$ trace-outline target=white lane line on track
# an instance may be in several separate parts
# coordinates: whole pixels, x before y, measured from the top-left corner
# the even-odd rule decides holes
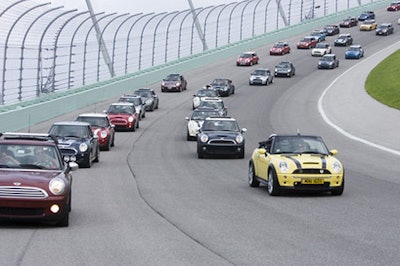
[[[341,77],[347,74],[352,71],[352,69],[363,63],[368,60],[370,60],[375,56],[379,55],[380,53],[387,52],[387,50],[391,50],[395,46],[397,46],[400,42],[390,45],[385,49],[381,50],[378,52],[366,58],[362,61],[356,64],[350,68],[333,80],[331,84],[327,87],[321,95],[318,101],[318,109],[320,114],[327,124],[329,125],[345,136],[351,139],[367,145],[381,150],[387,152],[400,156],[400,151],[389,148],[384,146],[353,135],[337,125],[332,122],[327,115],[323,107],[323,100],[328,91],[330,90]],[[391,51],[394,52],[395,50]]]

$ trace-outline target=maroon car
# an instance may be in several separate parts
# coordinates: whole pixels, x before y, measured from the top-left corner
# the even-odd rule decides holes
[[[116,130],[128,130],[135,131],[139,126],[139,116],[137,112],[133,103],[123,102],[118,102],[116,103],[112,103],[107,110],[107,114],[109,118],[111,123],[114,125]]]
[[[396,11],[400,10],[400,1],[393,1],[395,2],[391,2],[389,6],[387,7],[387,11]]]
[[[101,150],[109,151],[110,147],[114,147],[115,137],[115,126],[111,123],[107,114],[101,113],[86,113],[78,115],[76,120],[79,121],[88,122],[91,126],[93,133],[97,135],[99,141],[99,145]]]
[[[169,91],[182,92],[182,91],[187,89],[187,81],[182,74],[170,74],[162,80],[161,87],[161,91],[164,92]]]
[[[354,17],[348,17],[343,20],[343,21],[339,23],[339,27],[342,28],[349,28],[355,26],[359,25],[358,24],[358,19]]]
[[[71,210],[71,192],[72,178],[71,171],[77,169],[78,165],[73,162],[65,162],[67,158],[63,158],[56,144],[57,140],[50,135],[46,134],[18,133],[0,133],[0,220],[5,221],[12,221],[16,220],[50,222],[58,226],[66,227],[69,223],[69,214]]]

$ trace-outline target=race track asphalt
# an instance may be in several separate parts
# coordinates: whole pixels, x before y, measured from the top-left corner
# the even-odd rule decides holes
[[[339,76],[326,88],[319,101],[319,112],[326,122],[344,135],[352,139],[381,150],[400,156],[400,110],[389,107],[375,100],[366,92],[364,84],[371,70],[385,58],[400,48],[400,41],[387,47],[374,55],[368,56]]]

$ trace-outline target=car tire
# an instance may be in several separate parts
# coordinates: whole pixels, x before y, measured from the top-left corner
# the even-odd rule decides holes
[[[94,161],[95,162],[99,162],[100,156],[100,151],[99,146],[96,150],[96,155]]]
[[[331,194],[335,196],[339,196],[343,194],[345,182],[345,180],[343,176],[342,184],[339,188],[331,190]]]
[[[257,179],[256,179],[254,166],[252,162],[249,162],[248,175],[248,183],[250,187],[259,187],[260,183]]]
[[[109,151],[111,146],[111,140],[112,139],[108,138],[107,142],[104,148],[102,149],[105,151]]]
[[[269,195],[273,196],[277,196],[280,195],[281,189],[279,184],[277,178],[276,174],[275,169],[271,168],[268,173],[268,177],[267,188]]]
[[[198,159],[203,159],[204,158],[204,154],[203,153],[199,151],[197,154],[198,155]]]
[[[56,226],[61,227],[68,227],[69,225],[69,206],[66,206],[66,209],[65,209],[63,217],[57,222]]]

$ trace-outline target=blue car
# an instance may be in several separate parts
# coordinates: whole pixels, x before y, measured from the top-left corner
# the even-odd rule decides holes
[[[326,33],[322,30],[314,30],[311,34],[311,36],[313,36],[317,37],[319,43],[320,42],[325,41],[326,39]]]
[[[351,45],[347,50],[345,53],[345,59],[359,59],[364,56],[364,50],[361,45]]]
[[[370,19],[375,19],[375,13],[372,11],[367,11],[363,12],[359,15],[358,20],[359,21],[364,21]]]

